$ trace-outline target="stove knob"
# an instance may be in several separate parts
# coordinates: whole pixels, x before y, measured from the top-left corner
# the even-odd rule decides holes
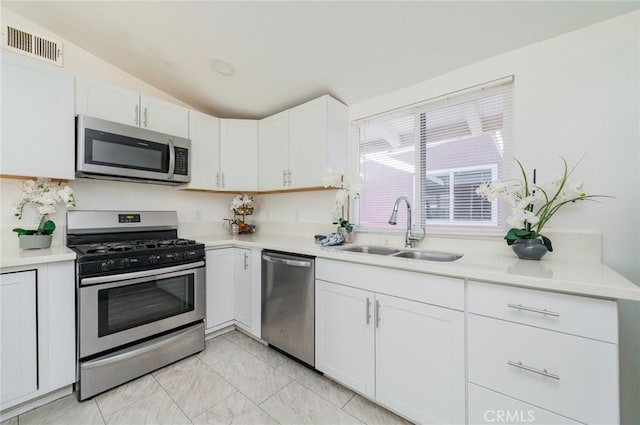
[[[100,265],[101,271],[107,271],[109,270],[109,266],[107,262],[102,262]]]
[[[113,260],[108,260],[107,263],[107,268],[110,270],[115,270],[116,268],[116,262]]]
[[[178,261],[184,259],[183,253],[179,252],[175,252],[174,255],[175,260]]]
[[[119,268],[121,269],[128,268],[130,264],[130,260],[125,258],[125,259],[120,260],[119,264]]]
[[[155,255],[151,255],[148,259],[149,263],[152,264],[156,264],[157,262],[157,257]]]

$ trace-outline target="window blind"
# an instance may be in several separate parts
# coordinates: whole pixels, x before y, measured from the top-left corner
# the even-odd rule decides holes
[[[506,177],[505,161],[511,161],[513,107],[512,78],[475,88],[354,123],[359,150],[360,170],[364,183],[358,211],[360,225],[369,228],[392,228],[387,222],[395,199],[402,194],[413,200],[414,212],[414,223],[446,229],[461,228],[499,228],[504,207],[483,200],[475,194],[475,189],[482,183]],[[407,216],[398,218],[398,224],[405,220]]]

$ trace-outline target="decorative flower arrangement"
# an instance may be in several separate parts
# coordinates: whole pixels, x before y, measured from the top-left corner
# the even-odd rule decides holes
[[[324,187],[333,187],[337,188],[334,205],[331,209],[331,214],[335,221],[333,223],[346,230],[347,233],[351,233],[354,228],[354,224],[349,221],[350,211],[350,199],[357,199],[360,195],[362,188],[362,179],[358,175],[357,177],[351,176],[345,179],[343,170],[336,168],[328,168],[323,179]]]
[[[246,194],[238,195],[231,201],[230,209],[233,211],[234,215],[233,219],[223,219],[229,222],[231,228],[232,234],[241,233],[253,233],[255,230],[255,225],[251,224],[246,224],[244,221],[244,216],[253,214],[254,204],[254,197]],[[237,215],[242,216],[242,218],[237,217]]]
[[[248,215],[252,214],[253,210],[254,201],[254,197],[246,194],[242,195],[238,195],[231,200],[231,205],[230,209],[235,212],[234,213],[242,215]]]
[[[480,185],[476,191],[478,195],[487,200],[491,201],[501,198],[505,199],[511,209],[511,215],[506,218],[506,222],[512,226],[504,238],[511,247],[517,240],[540,239],[548,251],[553,251],[552,242],[540,232],[555,213],[562,207],[568,204],[600,197],[609,197],[605,195],[586,195],[581,184],[575,186],[569,185],[568,178],[573,170],[569,171],[566,160],[562,158],[564,167],[562,175],[553,181],[543,184],[536,184],[536,169],[533,173],[533,178],[530,183],[523,166],[517,159],[516,161],[520,168],[524,180],[496,181]]]
[[[37,229],[33,230],[27,230],[20,228],[12,229],[20,235],[51,235],[54,231],[56,227],[53,221],[47,219],[48,215],[56,212],[56,208],[57,204],[61,203],[68,207],[76,206],[73,190],[67,184],[55,183],[47,178],[37,178],[37,180],[28,180],[22,183],[22,198],[14,209],[13,214],[18,219],[22,218],[24,207],[29,204],[33,204],[36,208],[40,216],[40,221]]]

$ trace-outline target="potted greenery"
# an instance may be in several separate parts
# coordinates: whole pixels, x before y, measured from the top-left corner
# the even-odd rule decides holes
[[[22,219],[24,207],[30,203],[35,206],[40,216],[39,226],[35,229],[14,228],[13,231],[18,233],[20,248],[25,249],[46,248],[50,247],[51,243],[52,235],[56,228],[55,222],[48,219],[48,215],[56,212],[56,208],[57,204],[62,203],[68,207],[76,205],[73,191],[68,185],[54,182],[47,178],[37,178],[37,180],[28,180],[22,183],[22,198],[14,209],[13,214],[18,219]]]
[[[530,260],[538,260],[549,251],[553,251],[551,240],[541,233],[544,227],[555,213],[562,207],[568,204],[600,197],[609,197],[604,195],[588,195],[582,191],[582,185],[572,186],[568,183],[568,178],[573,170],[569,171],[566,160],[562,158],[564,167],[562,176],[548,183],[542,184],[536,184],[536,169],[533,173],[533,178],[530,183],[522,164],[516,159],[524,180],[496,181],[480,185],[476,191],[478,195],[487,200],[492,201],[501,198],[505,199],[511,208],[511,215],[506,218],[506,223],[514,227],[510,228],[504,238],[519,258]]]

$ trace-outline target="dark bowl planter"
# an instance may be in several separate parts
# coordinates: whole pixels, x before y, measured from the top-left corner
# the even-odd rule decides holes
[[[19,247],[22,249],[34,249],[49,248],[51,245],[52,235],[19,235]]]
[[[548,251],[547,247],[543,243],[542,239],[518,239],[511,245],[513,250],[520,259],[529,260],[540,260]]]

